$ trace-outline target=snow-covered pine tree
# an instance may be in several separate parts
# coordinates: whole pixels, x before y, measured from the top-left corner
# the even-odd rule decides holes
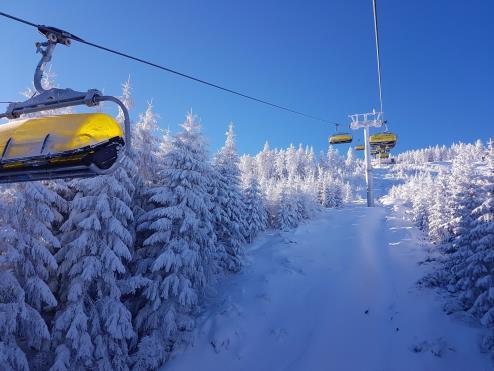
[[[290,146],[286,151],[286,161],[285,159],[287,173],[287,177],[292,179],[296,177],[297,177],[297,172],[298,168],[297,163],[297,153],[293,144],[290,144]]]
[[[60,285],[58,292],[59,302],[55,318],[53,342],[56,355],[51,371],[79,369],[120,370],[128,370],[128,342],[136,336],[132,326],[132,315],[123,302],[122,296],[133,289],[133,280],[126,267],[131,259],[134,240],[134,224],[133,203],[137,182],[134,176],[137,172],[134,160],[135,153],[131,153],[113,174],[73,181],[70,186],[75,198],[70,202],[70,212],[67,219],[60,228],[62,245],[56,256],[59,265],[58,278]],[[123,86],[123,102],[129,110],[132,104],[130,78]],[[124,115],[120,111],[116,119],[122,124]]]
[[[172,349],[188,339],[188,333],[194,324],[190,314],[197,306],[204,287],[217,269],[216,263],[217,259],[216,242],[212,223],[211,202],[208,192],[211,171],[207,156],[206,146],[198,124],[194,115],[189,113],[183,125],[183,131],[174,137],[169,151],[163,159],[162,169],[158,173],[158,185],[148,190],[149,201],[154,206],[141,217],[139,229],[147,235],[143,246],[138,250],[139,272],[150,281],[142,292],[141,303],[135,322],[139,338],[138,348],[133,357],[133,370],[147,370],[156,369],[165,363]]]
[[[283,180],[287,178],[288,177],[287,162],[287,153],[283,150],[279,150],[281,151],[277,151],[273,154],[274,160],[274,171],[275,179],[279,180]]]
[[[330,145],[328,149],[326,158],[328,170],[334,174],[337,174],[340,167],[340,164],[341,160],[340,155],[337,149],[332,145]]]
[[[295,156],[296,172],[296,176],[299,178],[305,178],[309,169],[308,165],[306,162],[306,154],[301,143],[300,143]]]
[[[281,188],[278,195],[276,217],[276,228],[283,230],[288,230],[297,226],[299,220],[297,216],[297,207],[292,190],[292,189],[288,183],[288,181],[284,181],[280,184]]]
[[[342,181],[338,179],[339,180],[334,181],[332,185],[334,189],[333,194],[333,203],[332,203],[331,207],[338,208],[343,206],[343,185]]]
[[[353,198],[353,192],[351,184],[347,180],[342,186],[342,190],[343,202],[348,204],[348,203],[352,202]]]
[[[430,211],[430,203],[432,198],[431,191],[433,188],[433,183],[432,178],[428,173],[426,176],[422,176],[417,179],[420,186],[420,191],[415,192],[412,197],[412,210],[413,220],[419,228],[427,232],[429,227],[428,223]]]
[[[242,179],[246,179],[252,176],[255,176],[257,180],[258,178],[258,174],[256,162],[255,157],[254,157],[247,155],[243,155],[240,157],[239,168],[241,173]]]
[[[468,147],[456,148],[457,152],[453,161],[452,171],[447,180],[436,179],[436,197],[437,205],[433,205],[432,211],[438,213],[436,209],[444,201],[437,201],[438,194],[441,190],[443,180],[449,187],[449,192],[447,192],[443,218],[448,221],[439,228],[443,236],[449,237],[441,247],[446,254],[444,261],[444,266],[438,283],[446,285],[450,292],[457,292],[460,301],[465,309],[470,308],[480,292],[475,287],[477,281],[483,274],[485,268],[472,251],[472,245],[474,238],[471,232],[474,221],[473,211],[481,202],[478,183],[478,177],[472,162],[472,156],[469,150],[465,151]],[[428,193],[429,185],[420,185],[411,193]],[[431,194],[425,197],[431,202],[435,199]],[[437,216],[431,215],[428,219],[436,222]],[[443,282],[446,277],[448,282]],[[430,233],[434,232],[433,228]]]
[[[316,174],[316,167],[317,169],[314,151],[313,147],[311,147],[306,149],[305,154],[305,165],[306,167],[305,172],[305,177],[312,176],[310,175],[315,176]]]
[[[168,153],[172,148],[173,138],[171,133],[169,129],[163,129],[163,134],[159,143],[158,156],[159,159],[161,159],[167,155]],[[160,169],[160,163],[159,160],[156,169]]]
[[[433,195],[432,203],[433,205],[429,204],[430,212],[428,216],[429,234],[433,241],[437,243],[442,243],[448,239],[447,228],[448,217],[451,213],[447,209],[448,185],[448,177],[446,173],[442,172],[434,179]]]
[[[0,244],[6,250],[0,254],[5,263],[0,263],[0,267],[4,265],[10,268],[11,277],[6,277],[6,289],[14,295],[11,299],[15,299],[19,305],[16,310],[21,310],[11,315],[19,321],[19,327],[11,333],[14,343],[18,338],[23,339],[23,351],[29,348],[27,361],[32,369],[38,369],[50,362],[51,356],[49,346],[52,310],[57,305],[56,292],[56,287],[50,283],[58,266],[53,255],[60,246],[60,242],[56,235],[55,225],[61,221],[60,212],[66,210],[66,202],[57,193],[57,186],[64,184],[63,180],[54,182],[34,182],[14,184],[7,186],[3,197],[8,200],[2,213],[3,219],[1,230]],[[71,108],[65,108],[26,115],[26,117],[37,117],[71,112]],[[55,87],[54,75],[49,69],[43,76],[42,85],[47,89]],[[32,97],[35,91],[32,87],[22,94],[27,98]]]
[[[235,272],[240,270],[242,263],[243,250],[247,234],[246,230],[247,226],[245,218],[245,206],[240,186],[239,156],[235,147],[233,127],[231,123],[226,134],[226,138],[225,145],[219,150],[214,159],[211,187],[214,221],[214,230],[217,238],[217,242],[221,244],[226,254],[221,260],[221,265],[227,270]]]
[[[58,254],[60,287],[60,301],[55,321],[56,360],[51,370],[87,369],[112,370],[126,370],[128,359],[127,342],[135,336],[132,325],[130,312],[122,302],[121,280],[126,272],[125,262],[131,260],[132,236],[128,229],[134,219],[130,206],[134,187],[124,167],[119,167],[113,175],[100,176],[76,181],[73,186],[76,193],[69,218],[61,227],[63,233],[62,246]]]
[[[272,152],[267,141],[264,145],[263,150],[256,155],[256,160],[258,172],[259,180],[262,185],[270,179],[274,174],[275,170],[274,165],[274,161]]]
[[[334,179],[332,173],[325,172],[320,176],[319,183],[319,199],[322,206],[328,208],[334,208],[341,207],[343,203],[343,193],[342,184],[339,179]]]
[[[136,189],[133,202],[133,210],[136,221],[148,208],[148,201],[146,195],[147,189],[157,183],[157,171],[160,165],[159,158],[163,156],[166,150],[166,146],[169,141],[169,134],[166,130],[161,140],[157,135],[160,129],[157,124],[158,120],[158,115],[154,113],[153,104],[149,103],[144,114],[140,114],[139,119],[132,132],[132,158],[134,161],[136,171],[133,173],[132,179]],[[136,247],[142,245],[141,235],[133,229],[135,233],[134,239]],[[129,96],[130,92],[127,82],[124,86],[124,93],[128,92],[125,101],[129,102],[131,99]],[[134,272],[137,261],[134,258],[131,264],[131,271]]]
[[[318,182],[315,173],[311,173],[300,183],[300,190],[302,193],[302,199],[304,206],[305,218],[313,218],[320,209],[320,204],[318,196]]]
[[[484,146],[481,139],[477,139],[477,141],[475,142],[473,151],[474,161],[480,161],[484,155],[484,150],[485,152]]]
[[[24,256],[16,264],[16,275],[26,293],[26,302],[40,311],[44,303],[50,306],[56,305],[56,301],[46,283],[50,274],[58,267],[53,255],[60,246],[60,242],[53,234],[52,225],[57,219],[56,209],[64,208],[65,200],[39,182],[29,182],[20,184],[16,187],[15,202],[8,211],[8,222],[17,235],[15,247],[17,254]]]
[[[48,284],[50,274],[58,268],[53,252],[61,246],[59,240],[54,236],[51,228],[57,214],[52,211],[64,201],[52,191],[37,182],[18,184],[14,192],[8,192],[10,202],[5,202],[2,209],[2,224],[0,228],[0,272],[1,276],[0,291],[0,345],[3,349],[0,353],[0,364],[11,369],[28,369],[27,364],[36,369],[50,359],[49,348],[50,331],[46,322],[48,315],[47,310],[57,305],[57,301]]]
[[[448,201],[447,208],[451,213],[448,224],[448,231],[453,240],[448,245],[446,251],[451,252],[456,251],[459,247],[465,243],[462,239],[467,231],[471,228],[472,218],[471,212],[480,204],[477,192],[479,188],[474,186],[477,179],[477,175],[471,157],[468,153],[461,151],[452,163],[452,169],[449,182],[450,186],[450,191]]]
[[[275,181],[275,179],[270,179],[270,180],[261,185],[261,190],[266,202],[266,207],[268,214],[268,225],[273,228],[277,228],[277,219],[279,195],[281,190],[280,183],[281,185],[284,183]]]
[[[247,227],[246,233],[248,242],[251,243],[258,233],[266,229],[268,225],[268,216],[264,200],[262,196],[257,178],[254,176],[250,176],[243,181],[244,185],[243,187],[245,207],[245,219]]]
[[[318,167],[317,165],[318,172],[318,176],[322,169],[323,170],[327,170],[328,168],[328,163],[326,154],[322,150],[319,152]]]
[[[0,247],[0,342],[0,363],[4,369],[26,371],[30,370],[28,359],[29,350],[26,348],[33,347],[39,350],[43,342],[49,342],[50,333],[44,320],[36,310],[28,305],[25,301],[25,293],[13,274],[8,267],[10,262],[5,256],[12,248],[9,241],[15,240],[16,233],[7,227],[0,227],[0,233],[3,243]]]
[[[320,204],[324,207],[326,207],[326,200],[328,196],[329,189],[328,184],[329,183],[327,178],[326,172],[322,169],[321,168],[319,172],[318,183],[318,197]]]
[[[132,96],[132,91],[131,80],[130,75],[129,75],[127,80],[122,84],[122,94],[119,98],[127,109],[128,110],[130,111],[133,107],[134,103]],[[123,123],[124,121],[124,115],[123,111],[119,108],[118,110],[117,119],[118,122]]]
[[[147,185],[155,183],[156,171],[158,164],[158,155],[160,144],[159,137],[156,135],[159,133],[158,120],[158,115],[154,112],[152,103],[148,103],[145,113],[141,114],[133,132],[133,147],[135,154],[134,161],[139,174],[139,177],[144,184],[142,185]]]
[[[298,178],[292,178],[288,179],[289,192],[292,196],[292,201],[294,205],[296,224],[298,225],[300,221],[309,217],[308,212],[306,209],[305,196],[300,179]]]
[[[492,142],[489,142],[487,158],[487,165],[486,174],[480,178],[481,197],[482,203],[472,211],[473,222],[471,228],[468,232],[468,237],[463,239],[469,242],[468,247],[470,251],[466,258],[466,263],[461,270],[457,273],[461,278],[460,280],[463,293],[461,297],[467,308],[472,305],[471,311],[480,319],[483,325],[494,328],[494,296],[491,294],[494,289],[494,253],[493,249],[494,245],[494,147]]]
[[[354,151],[352,147],[349,147],[348,151],[347,152],[347,156],[345,160],[346,173],[350,176],[352,176],[355,170],[355,155]]]

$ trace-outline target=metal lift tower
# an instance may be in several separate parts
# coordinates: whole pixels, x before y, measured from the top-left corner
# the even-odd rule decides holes
[[[372,181],[372,167],[370,155],[369,132],[369,127],[381,127],[383,124],[383,112],[377,112],[374,110],[370,113],[359,114],[355,114],[349,115],[352,121],[350,125],[351,129],[356,130],[363,128],[364,130],[365,155],[366,175],[367,197],[367,207],[374,207],[374,201]]]

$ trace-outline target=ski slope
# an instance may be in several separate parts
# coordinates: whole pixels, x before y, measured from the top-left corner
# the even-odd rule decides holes
[[[318,218],[290,232],[278,232],[264,235],[248,253],[249,264],[241,273],[230,277],[220,284],[207,300],[206,309],[199,318],[193,346],[178,354],[166,365],[165,370],[175,371],[196,370],[264,370],[268,371],[329,370],[485,370],[493,368],[487,355],[479,353],[478,342],[484,330],[464,320],[447,316],[442,309],[443,300],[433,290],[416,287],[416,283],[432,266],[420,263],[426,258],[426,242],[421,241],[421,233],[389,208],[378,207],[369,209],[360,204],[342,209],[329,209]]]

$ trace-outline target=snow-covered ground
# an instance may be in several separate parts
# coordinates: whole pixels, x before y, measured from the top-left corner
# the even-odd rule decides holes
[[[416,287],[416,283],[431,267],[427,264],[420,264],[426,257],[427,244],[419,231],[389,207],[366,208],[361,204],[341,209],[328,209],[318,218],[290,232],[275,232],[262,236],[248,252],[249,263],[241,273],[224,280],[207,300],[205,310],[199,318],[193,346],[178,354],[166,365],[165,370],[175,371],[190,370],[287,370],[485,370],[493,368],[488,356],[479,352],[478,341],[484,330],[463,320],[446,315],[442,309],[443,301],[434,290]]]

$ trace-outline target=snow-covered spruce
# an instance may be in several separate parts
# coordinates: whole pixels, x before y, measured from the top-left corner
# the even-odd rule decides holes
[[[288,230],[297,226],[300,220],[292,186],[287,180],[281,184],[281,188],[278,194],[277,205],[278,203],[275,220],[275,224],[278,229],[284,230]]]
[[[322,174],[319,179],[318,190],[319,200],[322,206],[327,207],[333,208],[337,207],[341,207],[343,203],[343,185],[338,179],[334,179],[334,174],[327,172]]]
[[[3,348],[0,352],[0,364],[15,369],[43,369],[49,365],[53,357],[49,348],[52,324],[50,320],[58,303],[56,285],[51,285],[57,266],[54,254],[60,246],[57,229],[62,219],[61,213],[67,210],[66,201],[56,193],[65,185],[62,180],[55,182],[37,182],[14,184],[2,187],[3,191],[0,200],[0,269],[2,289],[0,295],[1,308],[0,313],[0,328],[0,340]],[[53,73],[49,70],[44,73],[42,83],[45,88],[56,87]],[[43,112],[48,115],[71,113],[70,107]],[[29,99],[35,92],[34,88],[29,88],[21,94]],[[26,117],[40,117],[41,113],[32,113]]]
[[[250,244],[259,233],[267,228],[268,224],[268,216],[264,199],[261,192],[257,178],[253,174],[244,179],[243,191],[244,193],[245,211],[246,233],[246,239]]]
[[[427,222],[430,236],[433,241],[437,243],[443,243],[449,239],[449,235],[447,225],[451,211],[447,209],[448,191],[448,175],[442,170],[434,180],[434,183],[432,191],[433,193],[432,206],[429,205],[430,209]]]
[[[195,117],[191,112],[182,126],[183,131],[174,137],[169,150],[161,160],[164,164],[158,174],[159,185],[148,190],[149,201],[154,207],[140,218],[139,230],[147,236],[142,247],[137,249],[138,273],[147,279],[148,283],[141,293],[139,310],[135,320],[135,327],[139,337],[138,349],[133,356],[133,369],[141,370],[155,369],[164,363],[173,349],[187,340],[189,331],[193,324],[192,312],[196,307],[201,294],[212,274],[217,270],[216,265],[218,254],[215,235],[213,229],[210,197],[208,192],[211,170],[207,160],[207,153],[204,141]]]
[[[57,305],[57,300],[48,283],[50,274],[57,269],[57,263],[53,255],[60,246],[60,241],[53,235],[52,226],[58,216],[55,211],[57,207],[62,207],[63,200],[55,193],[39,183],[25,183],[5,192],[2,198],[6,198],[1,209],[0,244],[0,323],[0,365],[15,370],[26,370],[32,367],[36,369],[51,359],[49,350],[50,332],[47,311]],[[12,190],[17,191],[13,195]]]
[[[493,295],[494,281],[493,273],[494,267],[494,253],[493,249],[494,245],[494,147],[491,141],[489,147],[487,174],[483,176],[480,181],[483,201],[472,213],[474,217],[472,228],[470,232],[472,241],[471,244],[472,253],[468,260],[472,266],[467,273],[477,276],[475,280],[471,280],[474,285],[471,289],[476,290],[477,297],[474,302],[471,309],[474,314],[481,318],[482,324],[494,328],[494,299]],[[493,347],[494,343],[489,346]]]
[[[453,159],[450,171],[443,169],[436,171],[427,171],[427,167],[423,167],[402,185],[393,188],[390,193],[391,197],[404,201],[409,207],[410,216],[438,245],[438,251],[441,255],[442,268],[423,280],[428,284],[442,286],[455,295],[458,303],[447,308],[467,311],[475,317],[485,326],[494,329],[494,250],[494,147],[491,140],[486,151],[478,140],[474,145],[460,144],[444,150]],[[494,350],[494,335],[485,338],[484,347]],[[408,166],[416,171],[416,161],[408,165],[404,164],[404,169]]]
[[[69,218],[62,226],[62,247],[56,255],[59,265],[58,276],[61,286],[59,292],[59,302],[55,319],[53,342],[56,346],[56,360],[51,370],[87,369],[114,370],[127,370],[128,354],[128,341],[135,336],[129,311],[122,302],[121,280],[126,272],[125,262],[131,259],[132,234],[127,230],[133,219],[133,214],[130,206],[134,188],[125,167],[120,167],[115,174],[76,181],[73,185],[76,195],[71,204],[71,212]]]
[[[87,369],[110,370],[128,370],[129,341],[135,337],[131,313],[124,303],[122,297],[132,287],[131,278],[126,267],[132,257],[134,238],[133,228],[134,224],[133,203],[137,185],[134,176],[137,172],[132,153],[113,174],[74,181],[70,184],[70,192],[75,195],[69,205],[68,217],[60,228],[61,247],[56,256],[59,266],[56,279],[59,285],[57,294],[58,298],[52,338],[52,342],[55,359],[50,371]],[[130,109],[132,103],[131,96],[130,79],[123,86],[123,102]],[[116,119],[123,122],[122,111]]]
[[[158,120],[158,115],[154,112],[152,103],[148,103],[145,113],[141,114],[132,133],[132,145],[134,153],[134,161],[138,171],[137,173],[139,182],[144,184],[138,184],[138,189],[145,188],[146,185],[157,183],[156,174],[156,169],[159,168],[158,159],[160,155],[160,139],[157,134],[159,133]]]
[[[224,250],[225,254],[221,260],[221,265],[230,271],[239,271],[241,267],[242,263],[241,259],[244,254],[243,250],[247,234],[246,229],[245,210],[246,208],[240,186],[240,182],[239,157],[235,147],[234,139],[233,124],[230,124],[227,131],[225,145],[219,150],[214,159],[210,191],[212,198],[213,207],[212,212],[214,220],[213,226],[217,239],[217,243],[222,245],[220,250]]]

